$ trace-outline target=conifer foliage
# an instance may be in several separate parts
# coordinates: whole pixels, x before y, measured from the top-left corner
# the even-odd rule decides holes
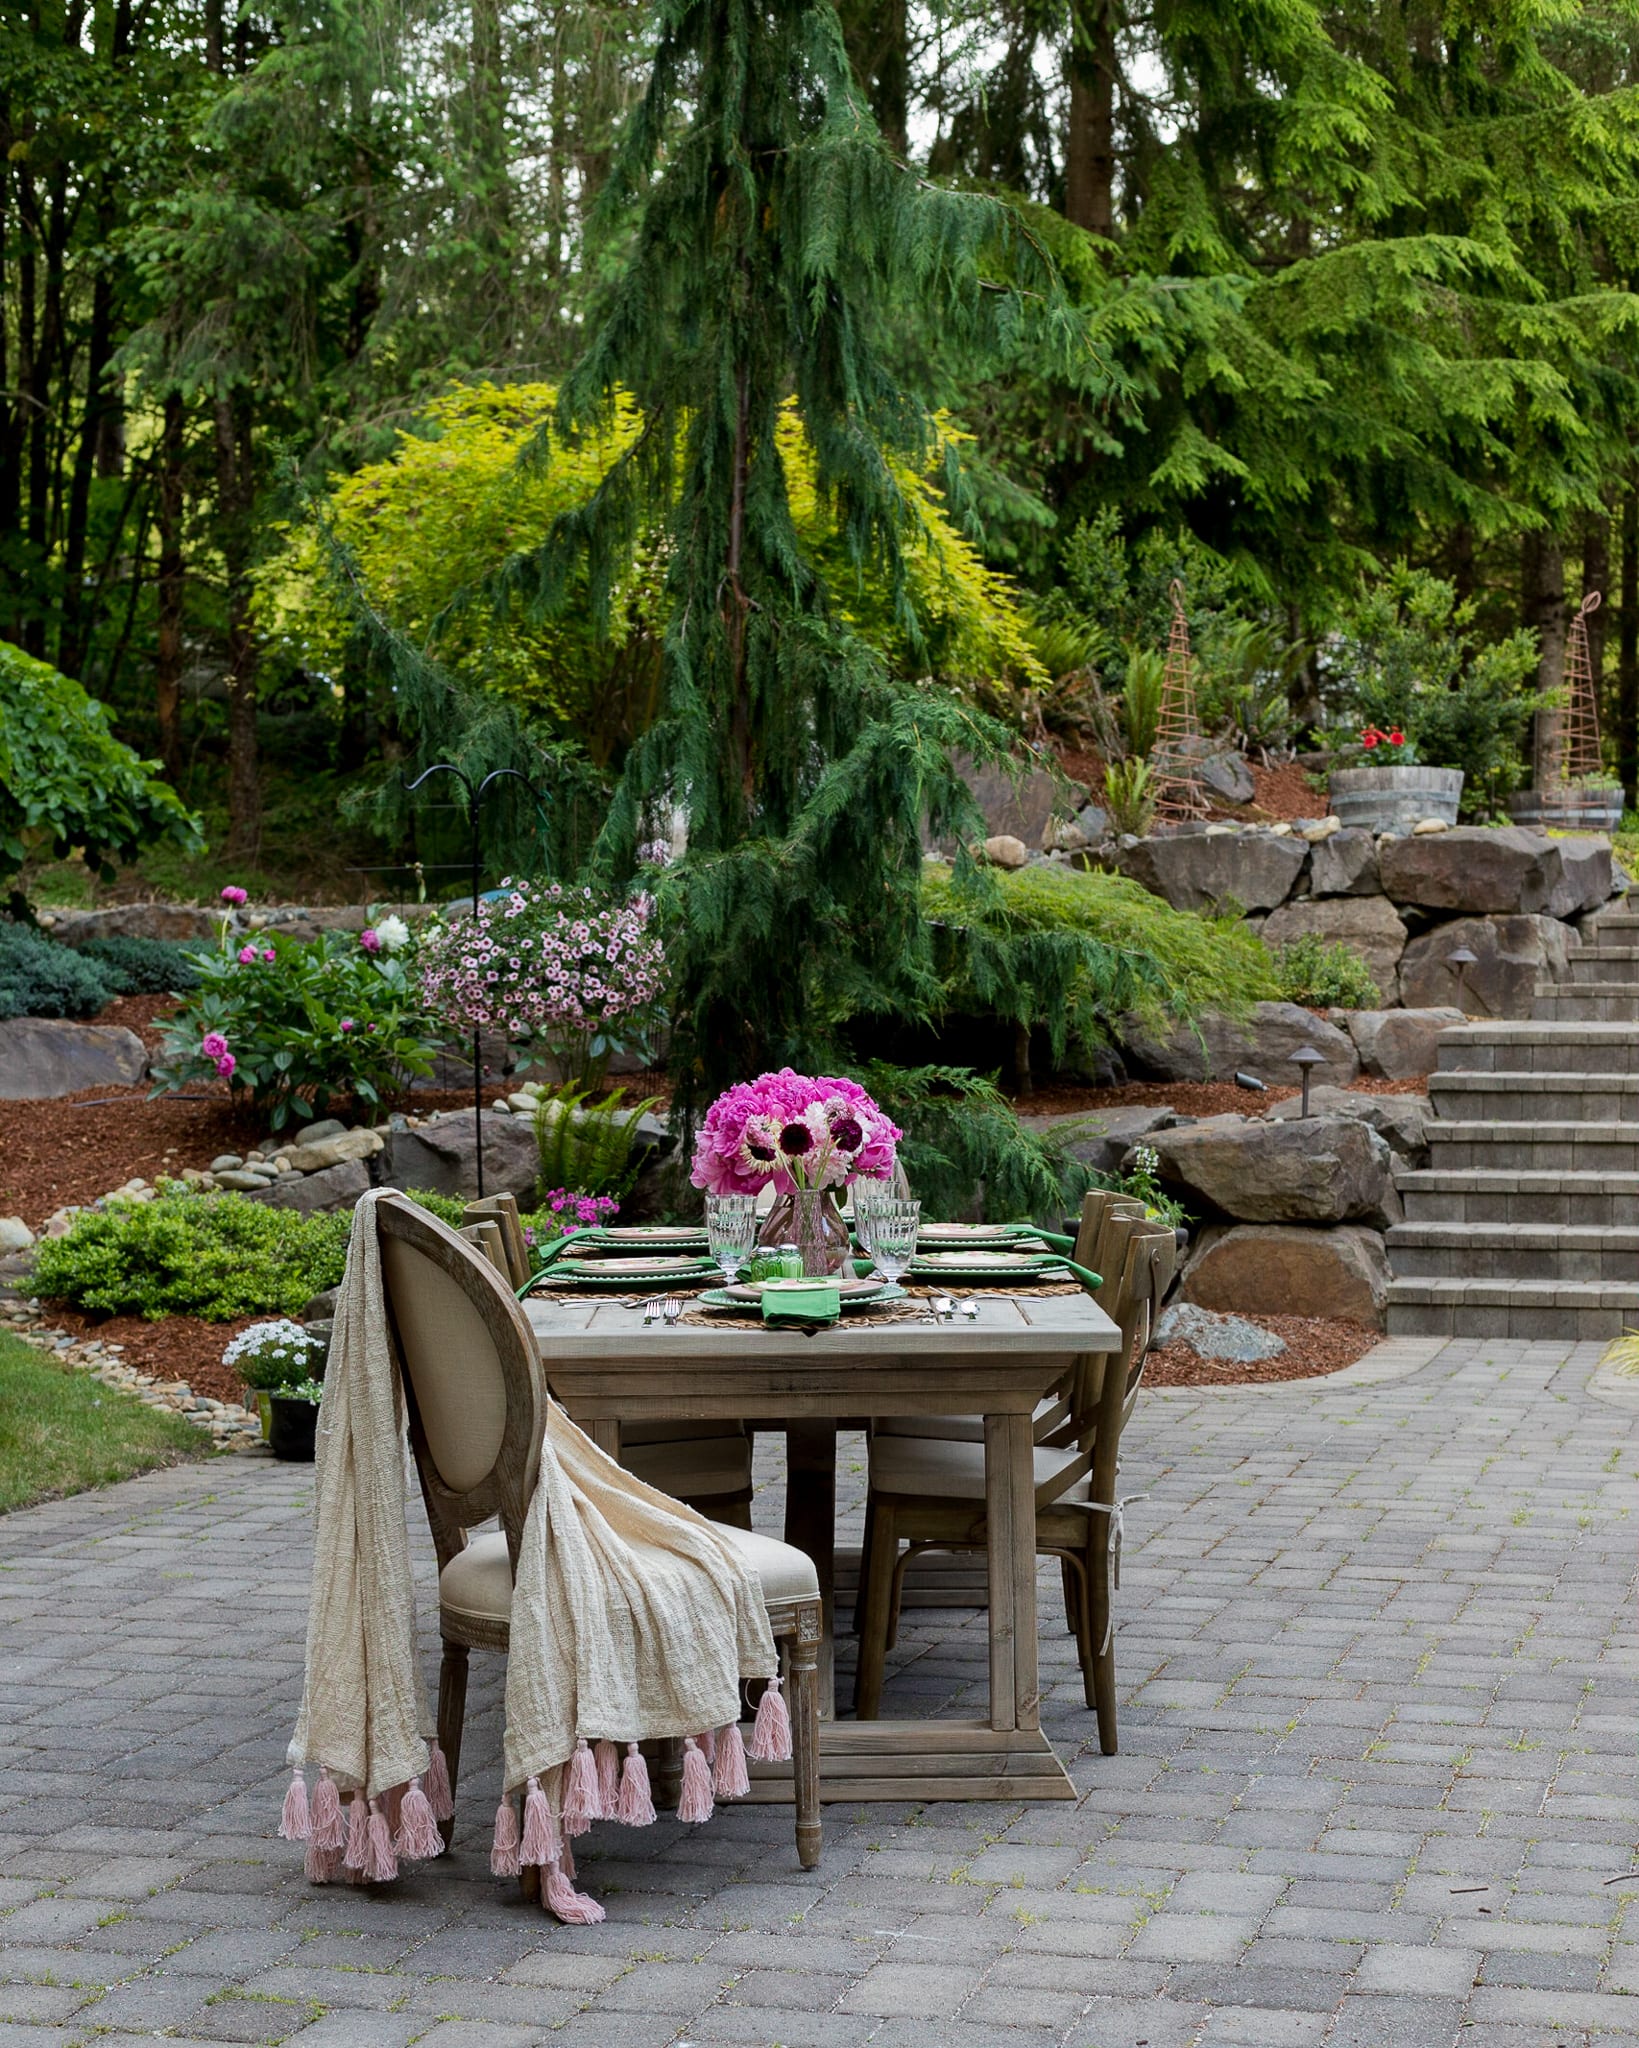
[[[601,619],[643,529],[660,512],[668,540],[659,716],[629,752],[594,859],[617,879],[670,806],[687,814],[688,856],[668,874],[679,1033],[673,1060],[697,1094],[781,1060],[817,1056],[842,1018],[862,1012],[916,1014],[936,988],[918,901],[921,825],[970,831],[978,822],[949,750],[995,756],[1006,736],[942,690],[897,680],[841,615],[846,592],[830,588],[799,538],[779,442],[781,405],[793,395],[850,573],[883,578],[910,644],[920,633],[904,560],[918,517],[894,470],[931,461],[938,440],[928,411],[888,368],[887,321],[904,313],[991,339],[1026,318],[1052,318],[1051,272],[1005,209],[980,196],[927,189],[891,159],[853,83],[834,12],[819,0],[666,0],[647,94],[633,115],[602,198],[606,210],[636,209],[632,250],[561,398],[555,434],[542,436],[530,459],[552,461],[554,441],[601,429],[624,391],[636,400],[644,426],[589,500],[558,519],[541,547],[510,565],[507,586],[550,612],[578,588]]]

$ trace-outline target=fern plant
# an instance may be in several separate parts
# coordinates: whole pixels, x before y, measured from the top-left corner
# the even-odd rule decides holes
[[[1105,770],[1103,791],[1105,812],[1116,832],[1141,837],[1148,833],[1154,820],[1157,797],[1154,777],[1149,763],[1142,758],[1132,757],[1122,761],[1109,763]]]
[[[629,1109],[624,1102],[624,1090],[617,1089],[593,1103],[589,1089],[563,1088],[541,1096],[533,1121],[541,1157],[541,1186],[623,1198],[635,1183],[638,1171],[634,1156],[640,1119],[658,1106],[660,1098],[651,1097]]]

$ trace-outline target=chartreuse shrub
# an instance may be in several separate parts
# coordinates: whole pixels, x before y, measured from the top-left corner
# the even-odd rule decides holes
[[[1382,999],[1367,962],[1346,943],[1326,941],[1314,932],[1280,944],[1274,951],[1274,970],[1282,999],[1314,1008],[1377,1009]]]
[[[94,1016],[106,1003],[113,992],[99,965],[67,947],[52,942],[32,925],[0,918],[0,1020],[25,1016],[79,1018]]]

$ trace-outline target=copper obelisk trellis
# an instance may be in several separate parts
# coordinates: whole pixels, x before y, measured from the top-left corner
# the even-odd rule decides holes
[[[1181,583],[1175,579],[1171,587],[1173,616],[1157,721],[1157,734],[1153,753],[1158,779],[1156,819],[1175,822],[1207,816],[1207,807],[1196,771],[1196,754],[1201,736],[1195,708],[1192,678],[1192,656]]]
[[[1589,592],[1572,617],[1567,635],[1563,675],[1568,697],[1560,721],[1558,758],[1554,776],[1555,786],[1561,787],[1603,775],[1597,682],[1593,673],[1587,618],[1601,603],[1600,592]]]

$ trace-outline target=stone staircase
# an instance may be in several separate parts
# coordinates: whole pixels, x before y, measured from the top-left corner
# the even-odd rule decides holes
[[[1431,1079],[1430,1167],[1398,1177],[1406,1219],[1387,1233],[1392,1279],[1386,1312],[1389,1334],[1604,1340],[1639,1322],[1639,912],[1618,906],[1600,915],[1591,942],[1570,955],[1571,981],[1537,983],[1531,1020],[1478,1023],[1444,1033]]]

